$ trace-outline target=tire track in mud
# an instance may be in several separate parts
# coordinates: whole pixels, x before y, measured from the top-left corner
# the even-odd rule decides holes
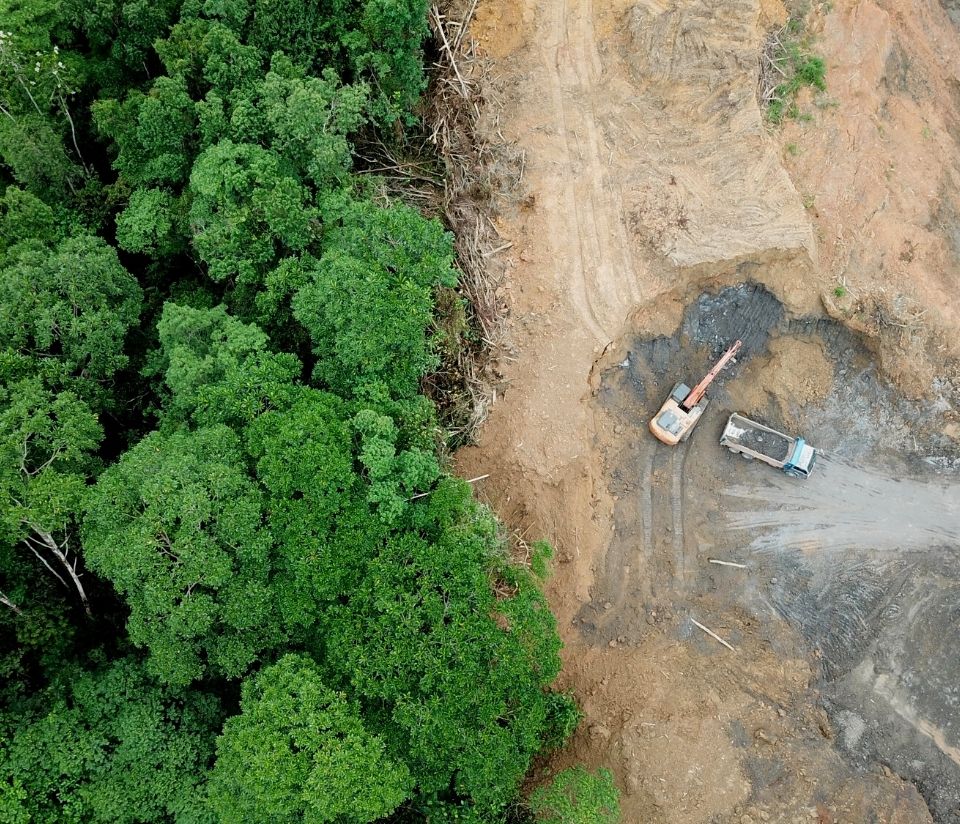
[[[653,500],[652,477],[654,454],[653,450],[648,450],[642,462],[642,467],[640,483],[641,509],[641,524],[642,544],[640,556],[643,565],[640,570],[641,594],[645,600],[649,600],[654,594],[649,572],[653,564],[654,552],[653,523]]]
[[[672,447],[662,445],[651,437],[643,442],[635,459],[638,472],[635,478],[619,480],[631,490],[623,494],[617,506],[629,508],[630,515],[620,511],[614,518],[619,524],[603,558],[603,567],[597,573],[591,593],[592,599],[583,612],[588,630],[596,633],[595,642],[604,643],[617,635],[627,615],[639,609],[655,609],[662,605],[683,603],[695,593],[698,576],[699,549],[697,541],[688,532],[686,507],[687,487],[686,473],[689,460],[691,441]]]
[[[674,559],[674,578],[669,588],[679,595],[687,590],[689,578],[688,569],[688,560],[685,544],[683,522],[683,484],[686,460],[689,449],[689,441],[674,447],[671,455],[672,469],[670,503],[671,503],[673,555]]]
[[[956,483],[923,481],[889,477],[875,470],[857,466],[837,459],[825,459],[820,462],[819,471],[803,484],[798,485],[778,475],[766,479],[762,486],[737,486],[724,491],[727,497],[751,502],[752,507],[729,513],[728,520],[731,530],[755,533],[749,547],[756,552],[774,552],[789,549],[803,549],[809,552],[824,553],[858,549],[872,553],[932,549],[960,545],[960,487]]]

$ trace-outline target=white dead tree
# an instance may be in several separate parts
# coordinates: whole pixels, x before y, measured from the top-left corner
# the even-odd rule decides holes
[[[68,537],[66,533],[62,542],[58,542],[50,532],[43,530],[32,524],[26,524],[31,531],[24,537],[24,543],[50,572],[68,589],[72,587],[77,591],[87,616],[92,617],[87,595],[81,581],[81,574],[77,570],[78,559],[75,552],[71,557]],[[72,584],[67,583],[68,578]]]

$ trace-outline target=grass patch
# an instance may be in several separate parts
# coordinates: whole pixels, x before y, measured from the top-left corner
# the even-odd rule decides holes
[[[796,102],[797,94],[806,86],[818,92],[826,91],[826,67],[822,57],[813,52],[808,36],[804,34],[802,18],[793,17],[781,28],[770,33],[761,60],[760,94],[761,102],[765,105],[767,118],[771,123],[780,124],[785,118],[810,120],[811,116],[802,112]]]

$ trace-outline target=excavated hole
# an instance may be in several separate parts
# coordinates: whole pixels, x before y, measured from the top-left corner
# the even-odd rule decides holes
[[[869,349],[846,327],[823,317],[788,318],[777,298],[760,284],[744,283],[701,296],[688,307],[674,336],[633,339],[622,361],[602,371],[596,401],[614,420],[617,437],[607,451],[610,492],[615,497],[614,535],[587,604],[576,619],[584,638],[593,644],[635,644],[654,631],[689,637],[689,615],[742,616],[742,623],[759,622],[778,655],[819,661],[824,702],[841,734],[837,743],[853,763],[865,765],[878,759],[917,784],[938,820],[952,821],[960,791],[960,663],[954,651],[960,634],[960,459],[956,444],[942,433],[942,402],[908,402],[879,375]],[[740,411],[788,434],[804,436],[824,454],[809,481],[790,480],[771,467],[734,456],[718,445],[719,435],[731,411]],[[656,442],[645,427],[675,381],[695,382],[737,337],[744,342],[739,359],[710,388],[711,405],[689,442],[672,449]],[[708,563],[711,556],[748,565],[741,573]],[[739,631],[733,621],[727,635],[736,645]]]

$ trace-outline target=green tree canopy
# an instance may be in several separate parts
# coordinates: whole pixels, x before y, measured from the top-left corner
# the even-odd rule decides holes
[[[262,494],[246,473],[239,438],[225,426],[216,425],[192,431],[150,434],[101,475],[91,494],[83,529],[85,557],[92,568],[112,581],[131,609],[127,627],[132,642],[150,649],[149,667],[167,683],[183,686],[207,673],[239,678],[255,660],[283,640],[270,585],[272,539],[264,523]]]
[[[284,399],[293,392],[293,381],[299,376],[301,365],[294,355],[269,352],[267,336],[255,325],[244,323],[229,315],[222,306],[211,309],[198,309],[166,303],[158,327],[162,357],[157,368],[162,371],[171,394],[166,410],[167,417],[177,422],[191,419],[197,423],[226,423],[239,426],[245,425],[270,408],[287,403]]]
[[[133,192],[126,207],[117,217],[117,245],[127,251],[154,254],[158,256],[176,254],[185,251],[186,215],[183,211],[183,200],[175,198],[167,191],[157,188],[140,188]]]
[[[365,201],[332,201],[324,238],[325,253],[315,268],[311,280],[293,299],[294,314],[310,333],[318,360],[314,376],[341,394],[350,395],[365,383],[382,383],[394,397],[409,397],[417,394],[420,377],[438,362],[428,335],[434,306],[433,287],[457,282],[452,267],[452,241],[437,222],[425,221],[416,211],[398,204],[385,209]]]
[[[213,824],[214,818],[205,812],[204,778],[213,750],[214,732],[221,718],[216,700],[199,692],[175,693],[152,682],[144,673],[142,662],[130,656],[91,672],[60,662],[59,673],[48,687],[0,711],[0,820],[42,824],[147,824],[162,821],[196,824]]]
[[[300,177],[320,190],[345,184],[352,164],[352,150],[348,137],[363,124],[365,103],[368,92],[366,85],[342,86],[334,70],[328,69],[319,77],[307,77],[282,54],[274,56],[271,70],[249,96],[235,102],[231,114],[231,135],[233,139],[267,143],[275,152],[291,164]]]
[[[461,798],[485,820],[494,819],[514,795],[530,760],[550,733],[557,706],[543,690],[559,672],[559,645],[552,616],[535,581],[516,570],[507,574],[512,597],[497,599],[490,580],[505,565],[493,517],[472,501],[468,484],[447,478],[410,514],[415,528],[393,534],[368,563],[364,578],[341,605],[331,607],[325,647],[331,664],[363,700],[383,708],[372,730],[384,736],[390,752],[403,755],[418,786],[418,804],[436,811]]]
[[[8,186],[0,202],[0,263],[8,249],[23,241],[42,244],[51,243],[57,238],[58,230],[53,210],[39,198],[14,186]]]
[[[190,178],[190,188],[193,199],[190,215],[195,250],[208,267],[210,277],[217,281],[232,280],[242,286],[255,286],[284,254],[304,249],[315,235],[312,223],[317,213],[310,203],[310,197],[293,172],[275,153],[252,144],[237,144],[226,139],[202,153],[195,163]]]
[[[89,612],[87,594],[77,572],[77,546],[72,543],[77,515],[81,508],[87,478],[95,462],[92,456],[103,435],[100,425],[87,404],[70,391],[54,391],[46,387],[40,378],[35,376],[0,384],[0,540],[7,548],[0,556],[0,577],[19,609],[37,585],[27,577],[27,570],[40,571],[35,566],[27,567],[24,562],[32,557],[69,590],[74,591]]]
[[[411,783],[405,764],[390,757],[382,740],[366,730],[358,706],[323,685],[318,670],[307,657],[288,655],[244,683],[240,715],[228,719],[217,745],[217,761],[211,777],[210,796],[222,824],[244,824],[251,821],[270,821],[278,824],[369,823],[389,814],[407,797]]]
[[[6,385],[0,384],[0,487],[3,491],[3,533],[9,540],[19,540],[28,526],[53,531],[63,516],[75,508],[91,463],[91,454],[98,446],[103,433],[99,424],[88,406],[71,391],[55,392],[45,387],[39,378],[31,377]]]
[[[269,494],[270,523],[278,544],[279,579],[276,586],[289,624],[309,628],[322,607],[352,587],[369,554],[369,544],[379,533],[362,496],[362,479],[355,473],[352,435],[342,399],[312,389],[302,388],[289,408],[265,412],[248,429],[245,436],[251,456],[255,459],[257,476]]]
[[[185,182],[193,160],[197,126],[195,106],[182,79],[160,76],[147,94],[133,90],[122,103],[115,100],[100,100],[94,106],[95,121],[101,133],[111,138],[118,150],[113,165],[127,183],[135,185],[174,184]]]
[[[61,197],[74,192],[87,171],[80,149],[70,98],[83,80],[85,61],[77,54],[60,50],[56,37],[66,34],[65,15],[57,3],[41,0],[33,3],[3,2],[0,6],[3,27],[0,34],[0,159],[21,185],[37,195],[49,192]]]
[[[51,249],[33,244],[20,244],[0,272],[0,338],[7,347],[37,361],[38,367],[44,369],[54,364],[65,375],[80,376],[93,381],[105,381],[127,363],[123,342],[129,328],[136,323],[141,309],[142,292],[137,283],[119,262],[115,250],[99,238],[84,235],[65,239]]]

